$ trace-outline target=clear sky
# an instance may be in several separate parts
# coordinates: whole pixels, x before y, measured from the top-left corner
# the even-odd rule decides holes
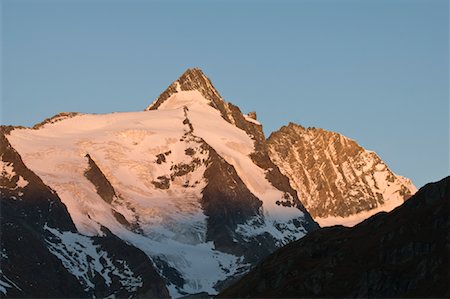
[[[245,112],[256,110],[267,135],[290,121],[306,126],[320,127],[341,133],[356,140],[363,146],[377,152],[396,173],[409,177],[419,187],[427,182],[439,179],[449,174],[449,1],[427,0],[232,1],[202,1],[10,0],[1,0],[2,49],[1,124],[23,125],[30,126],[61,111],[73,111],[99,113],[142,110],[188,67],[198,66],[207,74],[225,99],[238,105]]]

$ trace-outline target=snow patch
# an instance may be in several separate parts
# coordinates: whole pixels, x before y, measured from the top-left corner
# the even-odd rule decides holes
[[[381,205],[373,209],[367,211],[363,211],[359,213],[351,215],[347,217],[323,217],[325,218],[317,217],[314,219],[321,227],[325,227],[337,225],[342,225],[348,227],[352,227],[356,225],[370,217],[380,212],[389,212],[401,205],[404,201],[396,196],[394,199],[386,202],[386,204]]]
[[[261,123],[254,119],[248,116],[247,114],[243,114],[244,117],[246,121],[253,123],[257,125],[261,126]]]
[[[10,279],[3,273],[1,269],[0,270],[0,293],[3,293],[5,296],[7,293],[7,289],[16,288],[14,289],[22,290],[19,286]]]
[[[102,250],[99,246],[94,244],[93,240],[86,236],[66,231],[61,232],[56,229],[47,226],[43,227],[54,236],[46,240],[49,251],[59,259],[60,259],[66,269],[75,276],[81,283],[86,291],[95,290],[94,276],[100,275],[108,287],[112,284],[112,277],[115,276],[119,278],[119,282],[123,288],[130,292],[136,292],[143,284],[142,278],[139,276],[136,277],[125,261],[119,260],[114,264],[106,251]]]
[[[28,181],[27,181],[21,176],[19,176],[18,182],[16,184],[18,188],[23,188],[27,186],[28,185]]]
[[[6,178],[9,179],[13,178],[16,174],[14,171],[13,163],[11,162],[5,162],[1,160],[0,162],[2,167],[1,175]]]
[[[1,167],[1,171],[0,176],[7,179],[9,181],[11,181],[14,177],[18,176],[17,175],[14,170],[14,167],[12,162],[7,162],[0,160]],[[15,187],[10,189],[14,190],[18,188],[23,188],[27,186],[28,185],[28,181],[23,178],[23,177],[19,175]]]

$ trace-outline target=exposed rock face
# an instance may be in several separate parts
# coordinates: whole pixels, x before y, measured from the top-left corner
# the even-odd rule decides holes
[[[47,124],[55,123],[63,120],[69,118],[73,117],[80,114],[81,113],[73,112],[62,112],[57,114],[52,117],[48,118],[41,122],[33,126],[33,129],[38,129]]]
[[[125,243],[105,229],[104,236],[89,237],[79,234],[69,214],[56,193],[44,184],[40,178],[25,166],[20,156],[12,147],[4,135],[4,127],[0,134],[1,172],[0,176],[1,224],[1,252],[0,291],[4,297],[105,297],[114,294],[121,297],[138,296],[165,297],[169,295],[164,283],[153,267],[152,263],[142,251]],[[93,263],[86,269],[88,262]]]
[[[305,128],[295,124],[291,123],[270,135],[267,142],[271,158],[280,169],[282,173],[289,177],[292,187],[297,191],[302,202],[314,219],[322,225],[347,224],[348,219],[354,224],[379,211],[389,211],[407,200],[416,190],[413,184],[408,180],[393,173],[376,153],[365,150],[354,141],[340,134],[316,128]]]
[[[230,112],[226,104],[222,99],[222,98],[211,82],[199,68],[194,68],[192,69],[188,69],[183,73],[179,79],[171,84],[153,103],[146,108],[146,110],[155,110],[159,108],[161,104],[171,97],[175,93],[179,90],[183,91],[187,91],[198,90],[206,99],[210,101],[210,105],[215,108],[219,110],[223,118],[229,122],[233,121],[229,117]]]
[[[114,216],[118,222],[128,228],[136,231],[140,231],[140,228],[135,218],[132,225],[119,211],[121,208],[130,209],[130,207],[123,207],[123,201],[121,197],[116,192],[111,184],[96,163],[89,154],[85,154],[88,164],[88,166],[84,172],[84,176],[94,185],[97,193],[105,202],[111,206],[111,211]]]
[[[391,298],[395,297],[406,298],[418,297],[439,298],[448,298],[450,294],[449,282],[450,230],[450,176],[438,182],[426,185],[401,206],[389,213],[379,213],[353,228],[335,227],[321,229],[311,233],[307,236],[276,251],[238,282],[220,294],[219,298],[271,298],[275,297],[296,298],[333,298],[352,297]]]
[[[110,182],[107,179],[95,162],[89,154],[86,154],[85,157],[87,158],[89,166],[85,171],[85,177],[90,181],[91,181],[96,188],[97,192],[103,200],[109,204],[111,204],[117,197],[116,193]]]
[[[205,213],[208,217],[208,221],[207,240],[214,241],[215,249],[241,256],[245,256],[247,262],[255,263],[265,256],[272,252],[277,248],[275,239],[269,234],[261,236],[253,241],[245,240],[236,230],[239,224],[243,225],[255,216],[260,216],[262,203],[256,196],[251,193],[239,177],[236,172],[233,166],[228,163],[211,148],[208,146],[210,155],[207,162],[208,166],[205,172],[205,177],[208,183],[202,192],[203,196],[201,200]],[[264,238],[265,247],[259,245]]]

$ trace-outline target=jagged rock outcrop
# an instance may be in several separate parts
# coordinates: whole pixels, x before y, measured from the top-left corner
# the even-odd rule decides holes
[[[407,200],[416,190],[413,184],[408,179],[394,174],[376,153],[364,149],[354,141],[340,134],[316,128],[306,128],[295,124],[292,123],[271,134],[267,141],[271,158],[280,169],[282,173],[289,177],[291,185],[298,193],[303,204],[318,223],[325,226],[337,224],[353,225],[380,211],[389,211]]]
[[[34,125],[32,128],[34,129],[38,129],[42,127],[47,124],[50,124],[58,122],[68,118],[70,118],[80,114],[81,113],[75,112],[61,112],[51,117],[46,119],[43,121],[39,123]]]
[[[389,213],[380,213],[352,228],[337,226],[318,230],[301,239],[278,250],[272,254],[238,282],[221,293],[218,298],[343,298],[356,297],[385,298],[411,298],[415,297],[426,298],[448,298],[450,294],[449,282],[450,230],[450,176],[436,183],[427,184],[401,206]]]
[[[196,90],[200,92],[204,98],[208,100],[210,105],[219,111],[224,119],[229,122],[232,122],[229,108],[211,82],[199,68],[194,68],[192,69],[188,69],[181,75],[179,79],[173,82],[155,101],[146,108],[146,110],[156,110],[168,99],[179,90],[182,91],[189,91]]]

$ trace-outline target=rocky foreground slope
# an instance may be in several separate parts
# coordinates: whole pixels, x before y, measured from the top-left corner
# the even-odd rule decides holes
[[[338,226],[321,229],[311,233],[301,240],[292,243],[276,251],[238,282],[220,294],[218,298],[331,298],[354,297],[389,298],[399,297],[404,298],[420,297],[425,298],[450,298],[449,280],[450,232],[450,176],[438,182],[426,185],[401,206],[389,213],[380,213],[352,228]]]
[[[374,214],[381,211],[389,211],[401,204],[417,191],[411,181],[392,172],[376,153],[365,149],[352,140],[340,134],[316,128],[306,128],[291,122],[290,124],[271,134],[267,141],[270,157],[279,168],[283,174],[289,177],[291,185],[297,192],[303,204],[315,220],[322,226],[327,226],[339,224],[350,226],[360,222]]]

